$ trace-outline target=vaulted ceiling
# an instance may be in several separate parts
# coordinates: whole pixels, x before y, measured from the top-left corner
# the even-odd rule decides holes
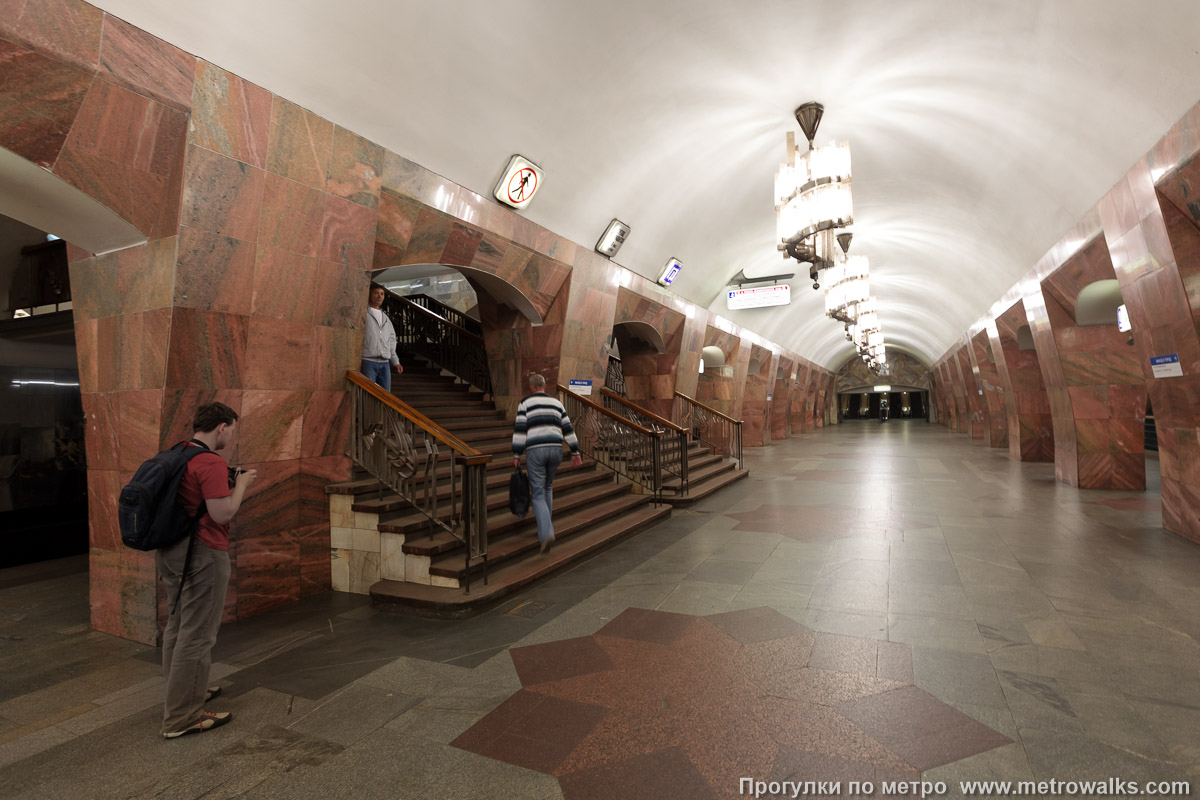
[[[547,170],[541,192],[525,213],[535,222],[590,248],[614,215],[632,226],[617,262],[653,279],[672,255],[685,265],[675,291],[826,367],[836,368],[852,353],[839,325],[823,316],[823,299],[799,269],[788,308],[726,312],[723,288],[740,269],[752,277],[794,271],[776,250],[773,180],[789,129],[801,136],[791,111],[805,100],[823,102],[826,114],[816,141],[850,140],[854,166],[855,234],[852,252],[868,256],[888,344],[931,363],[1032,266],[1200,97],[1200,11],[1193,0],[905,0],[616,0],[605,2],[526,0],[252,0],[98,0],[102,8],[488,196],[511,153],[521,153]]]

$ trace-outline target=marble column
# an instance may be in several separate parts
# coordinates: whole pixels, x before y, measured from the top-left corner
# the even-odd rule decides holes
[[[1005,385],[1001,379],[997,363],[997,357],[994,353],[988,336],[988,332],[985,328],[970,338],[969,354],[972,361],[972,368],[977,387],[984,392],[980,397],[984,421],[984,441],[989,447],[1008,448],[1008,418],[1005,403]]]

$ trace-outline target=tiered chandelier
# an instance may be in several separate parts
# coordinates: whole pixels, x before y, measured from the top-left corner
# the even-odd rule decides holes
[[[781,166],[775,180],[778,246],[785,256],[810,265],[809,272],[815,290],[820,289],[819,270],[826,270],[826,315],[844,324],[846,333],[869,368],[878,373],[887,371],[885,346],[874,299],[869,293],[869,264],[864,256],[847,257],[853,234],[849,229],[853,222],[850,151],[847,141],[816,148],[813,143],[823,112],[822,104],[809,102],[796,109],[795,116],[808,141],[808,151],[799,151],[792,132],[787,133],[787,162]]]

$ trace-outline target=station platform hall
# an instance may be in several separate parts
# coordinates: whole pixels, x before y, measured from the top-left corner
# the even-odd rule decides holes
[[[1200,16],[1191,0],[1022,2],[644,1],[289,4],[283,0],[0,0],[0,798],[590,798],[1191,796],[1200,777],[1200,210]],[[187,441],[211,448],[177,497],[211,500],[194,547],[212,567],[178,600],[174,555],[131,547],[124,489],[147,458]],[[220,626],[207,663],[205,634],[179,623],[179,606]],[[163,654],[186,652],[190,689],[164,679]]]

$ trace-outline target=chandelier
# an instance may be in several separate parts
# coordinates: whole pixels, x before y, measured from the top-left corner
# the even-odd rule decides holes
[[[810,276],[814,282],[814,289],[819,289],[818,272],[840,263],[848,250],[852,235],[847,229],[853,222],[850,155],[848,142],[833,143],[824,147],[815,147],[813,142],[823,113],[823,105],[810,101],[796,109],[795,116],[808,141],[808,150],[802,151],[797,147],[793,131],[787,133],[787,162],[781,165],[775,179],[775,196],[777,219],[778,248],[785,256],[810,265]]]
[[[775,177],[775,200],[777,215],[777,246],[784,256],[808,264],[814,290],[820,289],[819,272],[826,270],[825,314],[844,324],[847,337],[870,370],[878,374],[887,374],[886,345],[879,321],[875,298],[869,292],[869,261],[863,256],[847,257],[852,238],[853,206],[850,151],[847,142],[835,142],[823,147],[814,147],[814,141],[824,110],[821,103],[807,102],[795,109],[795,117],[808,141],[808,149],[803,151],[797,147],[793,131],[787,133],[787,159]]]

